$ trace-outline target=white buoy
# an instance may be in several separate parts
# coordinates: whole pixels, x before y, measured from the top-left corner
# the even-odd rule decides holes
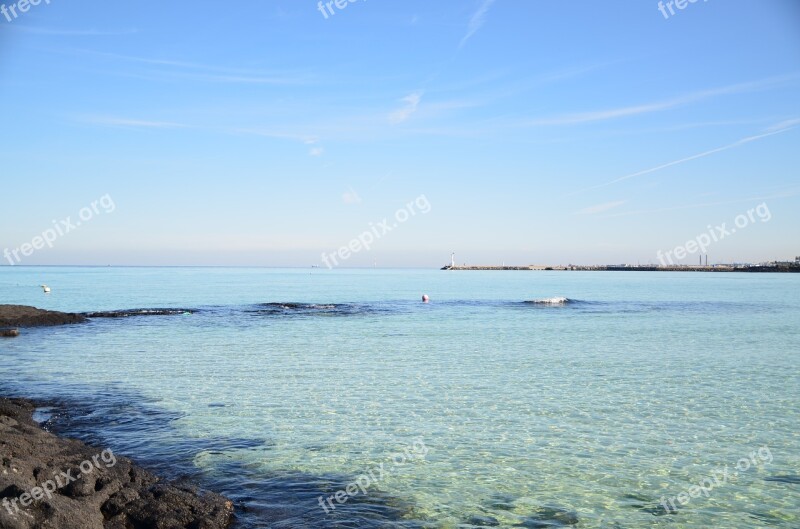
[[[44,293],[47,294],[48,294],[51,292],[51,288],[48,286],[43,284],[41,287],[42,288]]]

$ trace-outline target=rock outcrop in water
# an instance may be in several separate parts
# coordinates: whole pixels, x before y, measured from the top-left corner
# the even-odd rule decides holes
[[[158,308],[152,309],[132,309],[108,311],[88,312],[81,314],[88,318],[123,318],[141,316],[162,316],[185,315],[193,314],[197,312],[196,310],[179,308],[175,309]]]
[[[132,462],[109,451],[89,447],[78,441],[62,439],[41,429],[30,417],[36,405],[24,400],[0,398],[0,527],[8,529],[222,529],[229,526],[233,516],[232,502],[214,493],[200,493],[192,487],[161,483],[156,476],[136,466]]]
[[[85,317],[79,314],[69,313],[39,309],[34,307],[18,305],[0,305],[0,327],[28,327],[51,326],[80,323],[86,321]]]
[[[135,309],[78,313],[69,313],[39,309],[31,306],[15,305],[0,305],[0,337],[9,336],[17,336],[19,332],[13,333],[16,328],[52,326],[81,323],[86,322],[90,318],[123,318],[139,316],[165,316],[194,314],[198,310],[178,308]],[[8,330],[9,334],[3,334]]]

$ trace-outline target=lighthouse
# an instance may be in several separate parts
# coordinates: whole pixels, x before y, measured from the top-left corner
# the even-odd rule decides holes
[[[451,268],[455,268],[455,252],[451,253]]]

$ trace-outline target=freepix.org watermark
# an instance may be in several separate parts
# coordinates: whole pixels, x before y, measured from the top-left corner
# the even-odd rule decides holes
[[[331,0],[326,2],[320,1],[319,0],[317,9],[321,12],[325,19],[329,19],[329,15],[335,15],[336,13],[334,7],[340,11],[346,8],[350,4],[356,2],[360,0]],[[365,2],[367,0],[361,0]]]
[[[2,505],[12,517],[21,512],[17,502],[23,507],[28,507],[35,501],[39,501],[45,498],[50,499],[56,491],[92,473],[97,469],[113,467],[118,461],[110,449],[106,449],[91,458],[80,463],[76,469],[80,471],[74,475],[75,468],[70,468],[65,471],[60,471],[53,475],[52,479],[44,481],[40,486],[35,487],[10,501],[8,497],[2,499]]]
[[[730,478],[730,469],[727,464],[722,470],[718,470],[712,471],[711,475],[702,479],[698,484],[689,487],[675,496],[668,498],[662,497],[660,502],[667,514],[672,514],[678,511],[678,505],[683,506],[688,504],[694,498],[698,498],[702,495],[708,498],[713,489],[727,484]],[[752,468],[761,465],[769,464],[773,461],[773,457],[768,446],[764,446],[750,453],[749,457],[743,457],[737,461],[733,475],[735,478],[741,473],[746,472]]]
[[[773,217],[766,203],[761,203],[757,207],[749,209],[746,213],[737,215],[734,220],[735,227],[728,228],[726,222],[714,227],[707,225],[708,232],[699,235],[686,243],[666,252],[658,251],[657,256],[663,266],[674,265],[673,256],[678,260],[682,260],[688,256],[696,253],[705,254],[709,246],[713,243],[718,242],[736,233],[737,229],[743,229],[756,222],[756,216],[762,222],[768,222]]]
[[[45,230],[39,235],[33,237],[30,242],[26,242],[13,249],[5,248],[2,255],[10,265],[20,264],[22,257],[29,257],[37,250],[41,250],[46,246],[51,249],[55,240],[71,232],[101,213],[113,213],[116,207],[111,195],[107,194],[92,202],[89,206],[81,208],[78,213],[78,220],[73,221],[72,215],[58,221],[52,220],[53,227]]]
[[[669,19],[671,15],[672,16],[676,14],[675,7],[679,10],[683,10],[690,4],[694,4],[700,0],[669,0],[665,2],[663,0],[659,1],[657,6],[659,11],[661,12],[665,19]],[[709,0],[703,0],[703,2],[707,2]]]
[[[318,503],[327,515],[336,509],[334,502],[338,505],[344,504],[352,497],[366,494],[373,485],[383,480],[392,470],[405,464],[409,461],[424,459],[429,451],[422,439],[414,440],[413,445],[395,454],[390,457],[391,467],[387,468],[383,462],[358,477],[342,489],[327,497],[323,495],[318,497]]]
[[[31,6],[36,6],[40,5],[42,1],[49,5],[51,0],[20,0],[17,3],[8,5],[4,4],[0,5],[0,13],[5,17],[6,21],[10,23],[17,19],[20,15],[28,12]]]
[[[431,205],[425,195],[423,194],[396,211],[394,217],[394,223],[390,224],[390,220],[385,218],[377,224],[370,223],[370,229],[362,233],[353,239],[345,246],[340,247],[337,251],[329,254],[323,253],[321,257],[323,263],[330,269],[339,265],[339,260],[344,261],[363,250],[369,250],[372,244],[400,225],[419,213],[428,213],[431,209]]]

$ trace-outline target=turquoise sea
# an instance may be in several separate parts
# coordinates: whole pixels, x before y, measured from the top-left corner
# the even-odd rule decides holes
[[[36,414],[54,429],[114,450],[174,478],[187,477],[236,500],[239,527],[428,527],[727,528],[800,528],[800,276],[794,274],[598,272],[455,272],[416,270],[338,270],[310,269],[5,267],[0,268],[0,302],[67,311],[170,308],[192,309],[172,315],[96,319],[82,325],[26,330],[21,337],[0,341],[0,391],[64,403]],[[532,300],[563,296],[572,300],[564,305],[525,303]],[[419,302],[423,292],[431,296],[429,305]]]

